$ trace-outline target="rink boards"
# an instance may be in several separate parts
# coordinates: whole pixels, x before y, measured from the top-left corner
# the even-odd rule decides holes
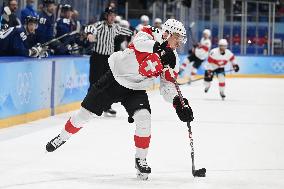
[[[88,80],[89,70],[89,56],[79,56],[69,57],[53,57],[45,59],[35,59],[19,57],[0,57],[0,128],[23,123],[76,109],[80,106],[80,102],[86,95],[89,84]],[[238,56],[236,61],[240,66],[240,71],[238,74],[228,73],[227,77],[271,77],[284,78],[284,57],[250,56]],[[186,70],[180,79],[185,79],[189,76]],[[159,84],[158,78],[153,85],[152,90]],[[198,73],[199,74],[204,74],[204,64]],[[181,54],[180,58],[182,63],[186,56]],[[225,69],[230,70],[229,66]]]

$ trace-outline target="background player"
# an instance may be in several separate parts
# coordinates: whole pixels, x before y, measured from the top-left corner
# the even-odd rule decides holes
[[[46,146],[46,150],[50,152],[54,151],[68,140],[72,134],[76,133],[82,128],[84,123],[88,122],[93,117],[93,113],[99,116],[113,103],[120,102],[125,108],[128,113],[130,123],[135,122],[136,128],[134,138],[136,150],[135,159],[135,167],[138,171],[137,176],[142,179],[147,179],[149,174],[151,173],[151,169],[148,165],[146,159],[150,142],[151,134],[151,109],[146,91],[152,84],[156,77],[161,76],[160,83],[160,91],[166,101],[171,102],[176,109],[176,112],[180,119],[185,122],[193,120],[193,113],[185,98],[186,107],[182,108],[181,103],[176,91],[172,76],[177,74],[179,59],[175,49],[180,47],[181,43],[186,43],[186,31],[182,23],[173,19],[169,19],[164,24],[162,33],[157,29],[151,26],[143,27],[141,31],[137,33],[132,44],[126,50],[116,52],[110,56],[108,60],[110,65],[110,70],[99,79],[91,88],[81,105],[81,109],[67,121],[65,127],[60,134],[49,142]]]
[[[190,55],[181,66],[180,69],[180,73],[182,73],[187,65],[187,64],[192,63],[193,63],[190,67],[190,81],[193,79],[192,76],[195,76],[197,72],[197,71],[203,62],[203,61],[207,59],[209,52],[211,48],[211,41],[210,36],[211,38],[211,32],[209,29],[205,29],[203,32],[203,36],[200,41],[201,42],[196,45],[194,45],[194,48],[188,53],[192,55]]]
[[[232,64],[234,71],[237,72],[239,71],[239,66],[235,62],[235,57],[233,53],[228,49],[227,50],[228,43],[226,39],[220,39],[218,43],[218,47],[215,48],[210,51],[208,59],[208,64],[206,69],[204,78],[205,84],[205,93],[207,93],[210,87],[211,82],[213,78],[214,74],[216,74],[218,78],[219,82],[219,89],[221,98],[224,100],[225,96],[225,67],[228,62]]]
[[[137,30],[138,33],[144,26],[150,25],[149,24],[149,17],[146,15],[142,15],[140,18],[140,24],[137,25],[135,29]]]

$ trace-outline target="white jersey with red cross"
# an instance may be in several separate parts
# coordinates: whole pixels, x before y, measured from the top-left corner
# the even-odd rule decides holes
[[[136,34],[133,41],[128,48],[123,51],[116,52],[110,56],[108,60],[111,70],[116,81],[121,85],[127,88],[135,90],[144,90],[148,89],[153,86],[156,78],[160,76],[160,89],[161,93],[167,101],[172,102],[173,99],[177,94],[171,75],[177,77],[179,63],[179,59],[176,51],[174,49],[174,53],[176,56],[176,64],[175,69],[171,70],[172,72],[171,74],[169,69],[164,69],[159,56],[157,53],[153,53],[153,47],[156,42],[162,43],[162,33],[157,29],[153,27],[149,26],[144,26],[141,31]]]
[[[203,38],[201,38],[200,43],[195,49],[195,56],[201,60],[205,60],[208,56],[209,52],[211,48],[211,41],[208,37],[206,40],[203,36]]]
[[[209,70],[214,70],[218,68],[224,68],[229,61],[231,64],[235,64],[235,57],[233,53],[228,49],[225,50],[225,53],[222,54],[220,51],[219,47],[212,49],[209,54],[208,61],[209,64],[207,68]]]

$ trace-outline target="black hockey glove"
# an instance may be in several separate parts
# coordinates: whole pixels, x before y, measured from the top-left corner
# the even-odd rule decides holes
[[[168,46],[168,42],[166,41],[161,44],[159,42],[155,42],[154,46],[153,47],[153,53],[161,53],[164,49],[165,51],[167,44]]]
[[[237,72],[239,71],[239,67],[238,64],[234,64],[233,67],[234,71]]]
[[[183,107],[179,98],[179,96],[176,96],[173,101],[173,106],[175,107],[176,111],[177,114],[180,120],[184,122],[189,122],[193,121],[194,117],[193,116],[193,112],[191,108],[188,104],[188,100],[185,98],[184,97],[185,107]]]
[[[161,63],[162,63],[164,67],[168,66],[173,69],[175,68],[176,64],[176,57],[172,49],[171,48],[167,48],[166,47],[165,52],[160,58],[161,59]]]

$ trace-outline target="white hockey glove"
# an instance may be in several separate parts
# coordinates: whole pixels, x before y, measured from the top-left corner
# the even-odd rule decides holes
[[[85,27],[84,31],[86,34],[90,34],[95,35],[97,34],[97,30],[95,26],[93,25],[89,25]]]
[[[9,16],[10,14],[11,16],[11,11],[9,7],[7,6],[5,7],[4,8],[4,13]]]
[[[39,57],[40,54],[42,50],[42,47],[38,46],[37,47],[33,47],[30,49],[29,50],[29,57]]]

